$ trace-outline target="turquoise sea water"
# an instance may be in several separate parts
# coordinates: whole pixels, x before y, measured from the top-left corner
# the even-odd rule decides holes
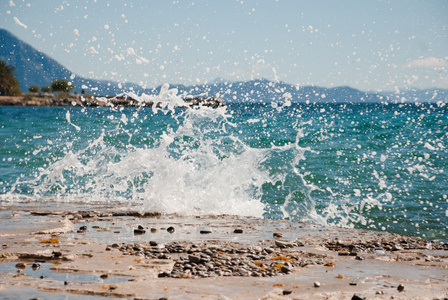
[[[114,202],[121,206],[136,205],[142,210],[189,215],[214,214],[231,214],[322,223],[328,225],[371,229],[415,235],[434,240],[448,241],[448,106],[443,104],[290,104],[279,106],[268,103],[248,104],[229,103],[226,108],[175,109],[125,108],[4,107],[0,107],[0,203],[7,204],[26,201],[91,202]]]

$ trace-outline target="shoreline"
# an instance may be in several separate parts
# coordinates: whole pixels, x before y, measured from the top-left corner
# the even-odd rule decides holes
[[[70,204],[64,209],[61,204],[55,208],[48,204],[10,205],[6,202],[1,208],[0,235],[2,246],[0,253],[0,294],[17,293],[17,287],[26,287],[23,297],[31,298],[36,294],[50,295],[69,294],[123,298],[146,299],[350,299],[356,294],[371,299],[443,299],[448,297],[448,245],[431,242],[418,238],[383,232],[328,227],[312,224],[230,216],[187,217],[172,215],[151,214],[143,215],[135,211],[103,206]],[[61,274],[66,274],[67,280],[56,279]],[[36,277],[40,269],[44,278]],[[41,265],[35,271],[34,264]],[[111,283],[107,280],[119,280]]]
[[[20,96],[0,96],[0,106],[12,106],[45,107],[53,107],[57,106],[68,107],[154,107],[152,106],[162,107],[163,103],[155,103],[151,101],[139,101],[127,95],[103,96],[99,97],[91,95],[67,94],[52,94],[46,93],[44,94],[27,94]],[[201,106],[206,106],[214,108],[220,107],[226,105],[223,99],[212,96],[213,97],[194,97],[184,99],[185,105],[192,107]]]

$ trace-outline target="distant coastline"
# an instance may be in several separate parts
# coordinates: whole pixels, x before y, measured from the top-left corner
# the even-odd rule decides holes
[[[128,96],[98,97],[90,95],[68,94],[25,94],[20,96],[0,96],[0,106],[24,106],[51,107],[55,106],[76,107],[105,107],[109,106],[118,107],[143,107],[141,106],[151,107],[156,104],[153,102],[145,102],[139,101]],[[207,106],[215,108],[226,105],[223,99],[215,97],[193,97],[195,98],[184,99],[186,105],[191,106]],[[160,107],[162,103],[157,103],[156,106]]]
[[[106,102],[100,100],[95,97],[91,97],[85,98],[80,95],[72,94],[62,96],[54,94],[46,94],[34,95],[27,94],[20,96],[0,96],[0,106],[66,106],[106,106]]]

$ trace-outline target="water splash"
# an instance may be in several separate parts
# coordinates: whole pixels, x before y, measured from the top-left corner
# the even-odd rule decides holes
[[[232,116],[226,107],[217,108],[201,107],[197,109],[180,109],[186,105],[175,89],[169,89],[169,85],[164,85],[158,95],[128,95],[139,101],[149,101],[162,104],[149,109],[137,109],[133,111],[113,108],[102,117],[101,131],[98,136],[89,136],[88,128],[74,125],[75,117],[66,111],[66,122],[80,132],[74,139],[72,132],[65,138],[50,142],[55,146],[48,152],[55,152],[63,148],[63,155],[56,158],[52,157],[48,165],[39,169],[34,179],[28,180],[18,180],[9,193],[10,195],[20,191],[24,185],[32,189],[31,194],[42,201],[46,196],[63,201],[109,202],[117,201],[123,205],[139,205],[142,210],[187,215],[214,214],[229,214],[262,217],[266,207],[261,201],[263,184],[271,179],[260,166],[270,150],[250,147],[235,134],[238,126],[231,121]]]

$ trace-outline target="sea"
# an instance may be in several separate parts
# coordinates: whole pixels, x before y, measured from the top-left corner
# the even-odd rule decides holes
[[[183,107],[181,97],[171,90],[163,95],[132,95],[142,101],[150,98],[163,102],[160,107],[0,107],[0,205],[19,205],[23,203],[88,203],[109,204],[125,208],[188,216],[220,215],[225,214],[316,223],[331,226],[368,229],[416,236],[435,241],[448,242],[448,106],[445,102],[429,103],[325,103],[257,100],[252,102],[229,101],[225,107]]]

